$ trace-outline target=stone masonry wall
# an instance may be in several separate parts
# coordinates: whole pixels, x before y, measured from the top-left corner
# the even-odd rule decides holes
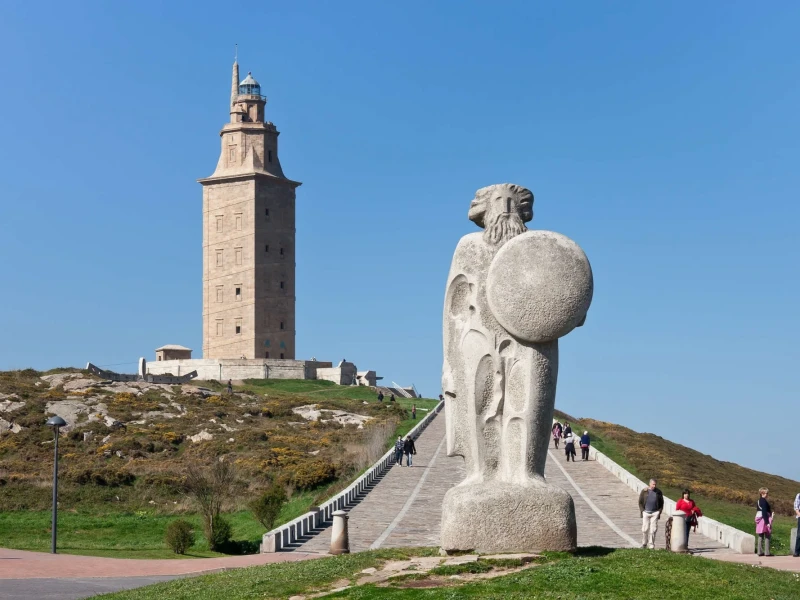
[[[147,362],[147,373],[155,375],[171,374],[175,376],[184,375],[194,370],[198,372],[198,380],[216,380],[225,382],[229,379],[235,380],[254,379],[316,379],[318,368],[330,368],[333,363],[316,361],[236,359],[190,359],[166,361]]]

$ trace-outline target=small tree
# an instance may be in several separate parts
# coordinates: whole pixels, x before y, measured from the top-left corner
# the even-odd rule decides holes
[[[230,526],[221,516],[222,506],[233,496],[236,480],[235,466],[230,462],[222,459],[214,462],[210,467],[200,467],[193,465],[188,466],[184,486],[186,494],[196,502],[202,515],[205,535],[211,550],[217,550],[230,539],[231,531]]]
[[[262,495],[252,501],[249,506],[255,518],[259,522],[268,530],[272,529],[284,503],[287,499],[286,493],[283,487],[273,483],[268,488]]]
[[[191,524],[182,519],[177,519],[169,524],[166,529],[165,536],[165,540],[168,546],[177,554],[183,555],[195,542],[195,536]]]

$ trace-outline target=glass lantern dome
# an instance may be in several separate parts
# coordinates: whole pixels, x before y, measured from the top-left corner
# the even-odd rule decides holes
[[[259,84],[253,77],[251,72],[248,72],[246,78],[240,82],[239,87],[239,95],[254,95],[261,96],[261,89]]]

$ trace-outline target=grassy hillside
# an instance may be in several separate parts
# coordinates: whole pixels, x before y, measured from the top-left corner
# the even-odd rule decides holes
[[[52,480],[53,434],[44,421],[56,411],[70,423],[59,442],[60,468],[59,502],[65,530],[62,539],[68,545],[70,531],[84,532],[111,527],[106,516],[119,515],[118,526],[135,531],[139,539],[124,542],[145,551],[162,548],[164,516],[194,512],[194,507],[180,491],[185,470],[188,464],[209,464],[223,455],[235,463],[238,477],[237,501],[227,508],[232,512],[240,511],[273,480],[287,488],[291,498],[281,514],[280,522],[290,520],[344,487],[383,453],[398,433],[406,433],[417,421],[411,420],[410,405],[417,404],[419,420],[437,403],[432,400],[406,400],[378,403],[372,390],[361,387],[341,387],[325,381],[249,380],[229,395],[218,381],[179,386],[108,382],[76,369],[42,373],[30,370],[0,372],[0,507],[0,536],[5,544],[34,549],[41,539],[46,544]],[[233,518],[242,538],[257,540],[260,526],[247,527],[242,519]],[[316,422],[293,412],[293,408],[311,405],[323,411]],[[336,418],[360,421],[364,424],[336,422]]]
[[[773,542],[777,552],[788,553],[789,531],[795,524],[793,502],[796,494],[800,492],[800,482],[746,468],[737,464],[717,459],[650,433],[640,433],[616,424],[590,419],[577,419],[556,410],[556,415],[562,422],[569,421],[575,430],[588,430],[596,448],[644,481],[652,477],[656,478],[660,487],[667,495],[676,500],[680,497],[681,490],[688,487],[705,515],[745,531],[754,532],[755,505],[760,487],[767,487],[770,491],[770,501],[776,513]]]

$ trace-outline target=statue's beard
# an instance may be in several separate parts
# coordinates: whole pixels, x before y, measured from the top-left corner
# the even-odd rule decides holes
[[[499,244],[503,244],[514,237],[528,230],[525,225],[517,213],[511,212],[509,213],[501,213],[489,224],[485,228],[483,239],[488,243],[494,245]]]

